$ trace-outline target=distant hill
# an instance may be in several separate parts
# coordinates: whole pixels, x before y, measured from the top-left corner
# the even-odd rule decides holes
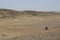
[[[8,18],[8,19],[13,17],[13,18],[17,16],[22,16],[23,18],[23,15],[26,15],[29,16],[27,15],[32,16],[36,16],[41,17],[46,16],[59,15],[60,15],[60,12],[50,12],[38,11],[34,11],[30,10],[20,11],[8,9],[0,9],[0,19],[4,19]]]

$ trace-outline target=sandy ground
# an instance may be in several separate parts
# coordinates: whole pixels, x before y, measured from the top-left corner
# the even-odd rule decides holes
[[[3,19],[5,20],[1,19],[0,20],[0,40],[60,40],[60,15],[55,15],[55,16],[41,17],[34,17],[36,16],[31,17],[27,17],[25,16],[14,19]],[[45,30],[46,25],[48,28],[48,30]]]

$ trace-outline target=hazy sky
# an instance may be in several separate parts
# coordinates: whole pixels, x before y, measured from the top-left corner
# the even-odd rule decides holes
[[[34,10],[47,11],[60,11],[60,0],[0,0],[0,8],[6,8],[10,9],[23,10]]]

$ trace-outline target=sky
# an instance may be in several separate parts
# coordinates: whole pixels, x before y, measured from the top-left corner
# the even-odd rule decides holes
[[[0,8],[8,9],[19,10],[36,10],[39,11],[37,10],[42,11],[60,11],[60,0],[0,0]]]

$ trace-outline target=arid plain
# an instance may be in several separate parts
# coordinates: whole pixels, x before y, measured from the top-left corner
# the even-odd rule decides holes
[[[0,9],[0,40],[60,40],[60,12],[48,12],[34,11],[29,10],[23,11],[18,11],[7,9]],[[45,29],[45,27],[48,27],[48,30]]]

